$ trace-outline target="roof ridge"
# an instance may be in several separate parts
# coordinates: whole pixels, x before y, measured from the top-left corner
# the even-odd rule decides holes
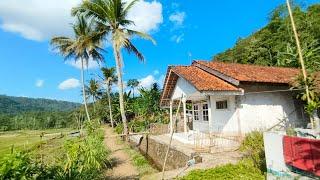
[[[201,61],[199,62],[214,63],[229,64],[234,64],[242,66],[258,67],[267,68],[272,68],[281,69],[285,69],[300,70],[299,68],[293,67],[289,67],[273,66],[268,66],[256,64],[246,64],[231,62],[224,62],[217,60],[212,61],[200,60],[196,60],[196,62],[197,62]]]

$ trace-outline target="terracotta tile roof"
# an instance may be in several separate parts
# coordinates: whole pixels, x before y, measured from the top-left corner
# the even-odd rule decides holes
[[[194,66],[177,66],[172,68],[172,71],[178,75],[178,76],[182,77],[195,87],[198,91],[240,91],[238,88],[222,80],[217,77],[206,72]]]
[[[278,83],[287,84],[291,82],[300,72],[300,70],[295,68],[291,68],[271,67],[254,65],[250,65],[231,63],[216,62],[202,61],[194,61],[193,64],[197,63],[201,65],[203,65],[209,68],[217,71],[225,75],[235,79],[241,82],[247,82],[270,83]]]

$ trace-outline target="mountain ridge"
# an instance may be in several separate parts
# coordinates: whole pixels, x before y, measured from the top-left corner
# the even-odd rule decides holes
[[[38,111],[38,112],[59,111],[64,111],[64,112],[73,110],[77,108],[82,105],[79,103],[71,102],[59,100],[55,100],[43,98],[18,97],[14,96],[0,95],[0,113],[7,114],[18,114],[24,112]]]

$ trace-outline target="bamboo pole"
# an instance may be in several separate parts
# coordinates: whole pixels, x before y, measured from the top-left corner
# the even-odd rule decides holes
[[[296,27],[293,16],[289,0],[286,0],[286,2],[290,18],[292,27],[294,34],[297,47],[297,48],[299,59],[301,66],[302,71],[305,84],[305,88],[307,99],[307,100],[308,105],[311,101],[309,94],[309,88],[307,82],[307,74],[305,66],[301,49],[300,42],[296,28]],[[312,129],[314,129],[314,123],[312,118],[310,118]]]
[[[168,146],[165,157],[162,170],[162,175],[161,179],[163,180],[164,178],[165,169],[166,163],[170,149],[173,137],[174,131],[174,129],[172,129],[170,136],[170,140]],[[175,115],[175,119],[177,119],[181,104],[182,98],[181,98],[179,102],[179,103],[176,114]]]

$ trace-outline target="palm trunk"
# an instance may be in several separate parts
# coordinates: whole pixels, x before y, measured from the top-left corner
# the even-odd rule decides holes
[[[81,61],[81,66],[82,64],[81,68],[82,66],[81,71],[81,81],[82,85],[83,97],[84,104],[87,117],[88,121],[91,121],[87,106],[87,102],[85,90],[84,79],[84,63],[82,58]]]
[[[107,93],[109,108],[109,114],[111,123],[111,127],[114,128],[113,117],[112,113],[111,100],[110,94],[109,83],[110,83],[108,79],[107,86]]]
[[[93,109],[94,115],[96,111],[95,106],[95,97],[94,96],[92,97],[93,103],[92,101]]]
[[[128,133],[129,135],[127,121],[125,113],[124,105],[123,90],[122,70],[121,63],[122,63],[121,59],[121,55],[120,51],[115,44],[113,44],[114,54],[116,63],[116,67],[118,79],[119,96],[120,110],[121,116],[123,124],[124,129],[125,139],[128,140]]]

